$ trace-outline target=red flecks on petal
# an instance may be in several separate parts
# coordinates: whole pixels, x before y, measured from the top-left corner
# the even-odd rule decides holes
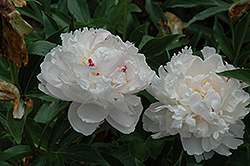
[[[107,40],[107,38],[104,39]]]
[[[213,107],[212,109],[211,107],[212,111],[213,113],[214,111]]]
[[[88,62],[90,67],[94,67],[94,64],[92,60],[90,59],[88,59]]]
[[[127,67],[128,66],[123,66],[125,67],[121,69],[121,73],[122,72],[126,73]]]
[[[230,78],[231,77],[227,77],[226,83],[227,82],[228,82]]]
[[[96,73],[96,76],[101,75],[98,73]]]

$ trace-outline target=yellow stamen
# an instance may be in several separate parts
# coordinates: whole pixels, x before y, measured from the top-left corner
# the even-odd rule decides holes
[[[201,93],[201,91],[195,88],[194,87],[194,91],[197,91],[195,92]]]
[[[204,82],[204,86],[206,84],[207,80],[205,80]]]

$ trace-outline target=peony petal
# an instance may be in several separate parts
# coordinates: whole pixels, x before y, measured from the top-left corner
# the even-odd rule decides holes
[[[234,136],[227,136],[223,138],[222,143],[223,143],[228,147],[232,149],[237,149],[238,146],[244,143],[244,141],[233,137]]]
[[[201,139],[194,137],[196,136],[191,136],[191,138],[183,138],[181,137],[182,144],[185,151],[188,151],[186,152],[190,155],[195,155],[193,154],[199,155],[203,153],[204,151],[201,145]]]
[[[220,145],[220,146],[214,149],[214,151],[220,154],[221,155],[223,155],[228,156],[232,154],[229,150],[230,149],[223,144]]]
[[[78,115],[81,120],[88,123],[97,123],[103,121],[107,116],[109,112],[108,110],[103,108],[103,107],[98,105],[94,103],[83,103],[78,107],[77,112]]]
[[[81,105],[81,103],[72,102],[69,108],[68,116],[69,120],[69,121],[72,126],[76,131],[81,133],[87,136],[92,134],[97,128],[100,124],[101,123],[87,123],[81,120],[82,119],[78,116],[77,111],[78,109]]]
[[[210,142],[210,141],[209,137],[205,137],[203,138],[202,139],[202,148],[203,148],[205,152],[209,152],[214,148],[215,148]]]

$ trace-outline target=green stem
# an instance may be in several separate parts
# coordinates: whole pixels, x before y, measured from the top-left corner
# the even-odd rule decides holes
[[[41,136],[40,141],[37,148],[37,152],[39,153],[40,149],[41,146],[45,135],[45,133],[47,129],[54,120],[56,118],[61,114],[61,112],[69,106],[70,102],[67,102],[53,117],[48,121],[44,128]]]
[[[183,148],[180,155],[180,156],[178,160],[174,165],[174,166],[181,165],[182,160],[184,153]]]
[[[30,147],[30,148],[32,152],[33,159],[36,159],[37,158],[36,149],[34,145],[33,139],[32,138],[28,129],[27,124],[25,124],[24,129],[25,138]]]
[[[126,37],[127,25],[127,14],[128,2],[129,1],[125,0],[125,5],[124,9],[125,7],[124,16],[124,22],[123,35],[123,41],[126,41]]]
[[[6,116],[4,115],[0,112],[0,116],[4,119],[6,120]]]
[[[15,63],[16,62],[11,61],[13,60],[7,60],[9,61],[11,76],[12,82],[15,86],[19,88],[19,83],[18,74],[17,67]]]

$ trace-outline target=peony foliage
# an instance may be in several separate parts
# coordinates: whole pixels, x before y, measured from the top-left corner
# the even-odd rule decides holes
[[[25,65],[0,57],[0,78],[4,84],[0,91],[0,165],[80,165],[131,166],[146,165],[250,165],[250,116],[249,112],[250,104],[249,88],[250,78],[250,39],[250,1],[216,0],[191,1],[179,0],[139,0],[135,1],[123,0],[84,0],[24,1],[6,0],[0,2],[0,10],[2,23],[0,39],[2,51],[10,50],[19,57],[20,51],[13,45],[19,45],[29,57]],[[14,20],[10,15],[6,15],[10,9],[17,11],[28,24],[20,24],[14,33],[21,34],[18,30],[24,28],[29,24],[34,28],[33,32],[20,37],[23,42],[6,45],[6,41],[14,41],[14,36],[5,34],[8,21]],[[12,91],[19,92],[14,96]]]

